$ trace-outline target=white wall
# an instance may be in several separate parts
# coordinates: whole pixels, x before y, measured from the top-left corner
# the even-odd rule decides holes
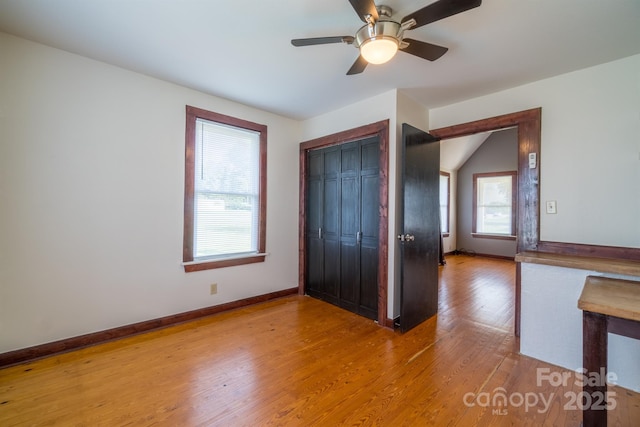
[[[557,200],[557,214],[541,213],[541,240],[640,248],[640,140],[640,55],[597,66],[430,111],[430,124],[433,129],[538,107],[542,107],[541,174],[540,184],[542,205],[547,200]]]
[[[298,122],[58,50],[0,33],[0,264],[0,352],[8,351],[297,286],[298,196],[298,172],[298,146],[301,136]],[[268,125],[267,258],[263,263],[185,274],[181,265],[182,247],[185,108],[187,104]],[[209,295],[209,284],[218,282],[218,295]]]
[[[523,263],[522,268],[521,344],[520,353],[572,370],[576,370],[582,367],[582,311],[576,306],[588,275],[602,276],[599,272],[551,266]],[[627,337],[608,334],[608,369],[618,377],[617,385],[640,392],[640,341]],[[640,281],[640,278],[607,274],[606,276]]]

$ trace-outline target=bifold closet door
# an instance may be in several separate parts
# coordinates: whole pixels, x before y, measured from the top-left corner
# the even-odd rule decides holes
[[[306,250],[307,254],[307,277],[306,292],[310,295],[325,300],[334,304],[338,304],[340,272],[339,271],[338,212],[340,147],[331,147],[326,149],[310,151],[308,155],[307,202]]]
[[[306,205],[306,225],[307,277],[306,290],[308,294],[370,318],[377,319],[377,300],[378,278],[377,272],[378,254],[379,160],[379,143],[377,138],[370,138],[323,149],[308,152],[308,167]]]

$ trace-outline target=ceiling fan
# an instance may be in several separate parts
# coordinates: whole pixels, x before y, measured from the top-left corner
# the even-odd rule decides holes
[[[433,61],[439,58],[447,52],[448,48],[404,37],[404,32],[448,17],[471,9],[481,5],[482,0],[439,0],[417,11],[406,16],[399,22],[392,19],[392,8],[382,5],[376,6],[372,0],[348,0],[365,25],[356,32],[355,36],[338,36],[295,39],[291,40],[292,44],[297,47],[323,44],[344,43],[353,45],[360,50],[360,54],[356,61],[348,71],[347,75],[359,74],[363,72],[368,64],[381,64],[390,60],[399,50],[427,60]]]

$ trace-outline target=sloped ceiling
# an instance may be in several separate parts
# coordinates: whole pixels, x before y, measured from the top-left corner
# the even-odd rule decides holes
[[[463,165],[493,132],[484,132],[473,135],[448,139],[441,142],[440,149],[440,159],[441,157],[440,169],[451,172],[456,171]]]

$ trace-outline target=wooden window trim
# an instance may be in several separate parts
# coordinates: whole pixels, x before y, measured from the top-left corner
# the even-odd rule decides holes
[[[185,272],[189,272],[255,263],[264,261],[266,248],[266,214],[267,184],[266,180],[267,172],[267,126],[198,108],[186,105],[185,153],[184,229],[183,240],[183,264]],[[194,261],[193,254],[194,215],[195,171],[195,140],[196,122],[198,118],[258,132],[260,134],[259,141],[260,146],[259,151],[260,166],[259,191],[258,249],[257,253],[239,257],[233,257],[211,260]]]
[[[448,178],[447,183],[447,230],[442,230],[443,237],[450,237],[450,229],[451,229],[450,225],[451,217],[450,213],[451,207],[451,189],[450,191],[451,183],[451,174],[448,172],[440,171],[440,176],[445,176]]]
[[[473,174],[473,184],[472,227],[472,237],[477,238],[484,238],[508,240],[516,240],[516,222],[517,218],[516,214],[517,198],[517,171],[505,171],[503,172],[479,173]],[[501,177],[504,176],[511,176],[512,182],[511,207],[511,235],[504,234],[486,233],[477,231],[477,184],[478,178]]]

